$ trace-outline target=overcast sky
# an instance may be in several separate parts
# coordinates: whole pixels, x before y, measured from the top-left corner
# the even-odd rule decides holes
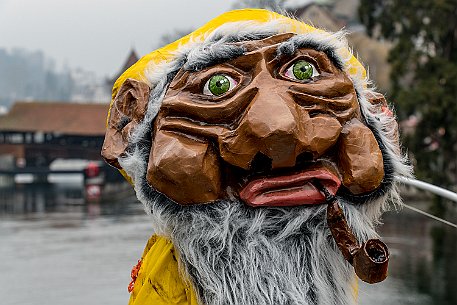
[[[195,28],[205,23],[214,17],[230,9],[235,0],[218,1],[214,0],[0,0],[0,48],[22,47],[31,50],[41,50],[48,56],[54,59],[59,67],[65,63],[72,68],[80,67],[90,71],[94,71],[100,76],[111,76],[118,71],[126,58],[132,45],[141,56],[147,54],[157,46],[157,40],[162,34],[169,33],[176,29],[184,29]]]

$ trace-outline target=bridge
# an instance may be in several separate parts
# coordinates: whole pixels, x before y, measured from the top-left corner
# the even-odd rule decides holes
[[[106,117],[108,110],[108,104],[83,104],[59,102],[16,102],[7,115],[0,116],[0,168],[5,174],[13,171],[17,172],[24,168],[28,171],[44,171],[55,159],[74,159],[101,160],[100,153],[104,137]]]

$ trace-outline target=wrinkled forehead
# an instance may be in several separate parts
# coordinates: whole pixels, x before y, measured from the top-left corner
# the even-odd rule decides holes
[[[293,37],[297,35],[293,33],[285,33],[281,34],[273,35],[263,39],[257,40],[253,40],[233,43],[236,45],[238,45],[244,48],[246,53],[255,52],[265,48],[273,49],[277,49],[283,43],[289,41]]]
[[[254,66],[260,59],[265,59],[266,61],[282,59],[295,55],[299,50],[304,49],[309,50],[308,55],[314,57],[322,63],[330,70],[338,70],[342,71],[344,65],[342,61],[336,54],[336,49],[326,44],[322,44],[306,35],[299,35],[295,33],[283,33],[272,35],[262,39],[256,39],[238,42],[224,43],[215,43],[196,50],[188,56],[186,62],[180,70],[172,82],[170,87],[175,87],[183,74],[196,73],[209,68],[227,63],[234,67],[247,65]]]

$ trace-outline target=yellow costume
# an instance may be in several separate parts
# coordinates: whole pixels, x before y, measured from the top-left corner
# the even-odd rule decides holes
[[[196,295],[189,282],[183,280],[179,272],[176,255],[173,244],[165,238],[153,235],[148,241],[142,256],[142,262],[128,305],[167,305],[171,304],[182,305],[198,305]],[[357,298],[358,292],[358,280],[355,276],[353,286],[354,298]]]
[[[188,282],[184,282],[178,271],[178,265],[173,245],[170,241],[164,238],[154,235],[149,240],[143,252],[141,267],[135,282],[134,288],[131,294],[129,305],[153,305],[163,305],[167,304],[186,305],[197,305],[196,295]]]

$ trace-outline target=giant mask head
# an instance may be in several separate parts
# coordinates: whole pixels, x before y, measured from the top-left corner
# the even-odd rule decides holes
[[[383,96],[369,89],[364,68],[351,54],[341,33],[331,34],[277,14],[261,10],[245,10],[226,13],[181,40],[147,55],[120,77],[114,86],[107,133],[102,153],[109,163],[123,170],[134,184],[138,197],[153,216],[156,233],[171,239],[177,248],[183,269],[197,290],[202,304],[231,304],[239,298],[241,304],[289,304],[287,300],[324,304],[348,303],[351,298],[346,288],[329,293],[328,289],[350,280],[352,273],[338,252],[338,247],[352,264],[351,242],[363,241],[376,236],[373,228],[388,199],[396,195],[393,177],[397,174],[407,175],[409,170],[400,153],[396,122]],[[327,225],[326,219],[342,216],[343,210],[348,222]],[[325,204],[336,200],[340,203],[334,212]],[[254,296],[244,295],[242,289],[249,289]],[[333,234],[337,243],[328,238]]]

